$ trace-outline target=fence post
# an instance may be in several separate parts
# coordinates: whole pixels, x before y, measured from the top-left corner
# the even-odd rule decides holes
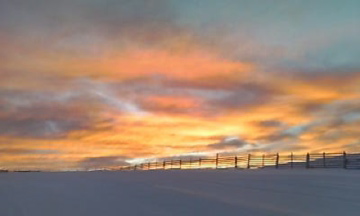
[[[250,169],[250,166],[251,154],[248,154],[247,168],[248,169]]]
[[[276,169],[280,168],[279,167],[279,153],[277,153],[276,156]]]
[[[173,160],[171,160],[170,169],[173,169]]]
[[[235,156],[235,169],[239,168],[238,167],[238,158],[239,157]]]
[[[189,169],[192,169],[192,157],[190,157],[190,162],[189,160],[190,165],[189,163]]]
[[[148,169],[149,171],[151,167],[151,163],[149,162],[148,162]]]
[[[343,153],[343,168],[346,169],[347,169],[348,160],[347,159],[347,155],[345,151]]]
[[[182,160],[180,158],[179,162],[180,170],[182,169]]]
[[[163,164],[163,168],[165,171],[166,167],[166,161],[164,159]]]
[[[219,154],[216,154],[216,169],[218,169],[218,164]]]
[[[137,165],[134,166],[134,171],[138,170],[137,169]]]
[[[310,168],[310,155],[311,154],[307,153],[306,158],[306,168]]]
[[[327,153],[323,152],[323,167],[326,168],[326,154]]]
[[[293,167],[293,153],[292,151],[290,156],[291,160],[291,165],[290,163],[292,169]]]
[[[199,157],[199,167],[201,170],[202,161],[201,157],[200,159]]]
[[[262,157],[262,167],[266,166],[265,165],[265,154],[263,154]]]

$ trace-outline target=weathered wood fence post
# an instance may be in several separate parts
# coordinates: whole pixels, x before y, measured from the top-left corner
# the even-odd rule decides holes
[[[199,159],[199,168],[201,168],[202,163],[202,159],[200,157]]]
[[[348,161],[346,152],[344,150],[343,155],[343,168],[346,169],[347,169],[347,167]]]
[[[327,153],[323,152],[323,167],[326,168],[326,154]]]
[[[265,154],[263,154],[262,157],[262,167],[266,166],[265,165]]]
[[[173,160],[171,160],[171,164],[170,169],[173,169]]]
[[[220,154],[216,154],[216,163],[215,161],[216,165],[216,169],[218,169],[219,155]]]
[[[235,169],[239,168],[238,167],[238,157],[236,155],[234,159],[235,160],[234,164],[235,162]]]
[[[180,158],[179,163],[180,171],[182,168],[182,160]]]
[[[280,168],[279,167],[279,156],[280,158],[279,153],[277,153],[276,156],[276,169]]]
[[[290,163],[292,169],[293,167],[293,161],[294,163],[293,158],[293,152],[291,152],[290,159]]]
[[[163,168],[165,171],[166,167],[166,161],[164,159],[163,164]]]
[[[247,169],[250,169],[250,165],[252,164],[250,164],[251,158],[251,154],[248,154],[247,163]]]
[[[306,158],[306,168],[310,168],[310,155],[311,154],[307,153]]]

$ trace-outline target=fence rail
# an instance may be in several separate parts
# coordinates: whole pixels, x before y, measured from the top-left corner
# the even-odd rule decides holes
[[[332,168],[355,169],[360,169],[360,153],[327,153],[309,153],[302,155],[288,154],[290,155],[280,154],[265,154],[261,155],[255,154],[228,156],[221,156],[218,154],[213,158],[183,159],[164,160],[160,161],[143,163],[130,166],[126,166],[120,167],[120,170],[164,170],[187,169],[227,169],[231,168],[238,169],[248,169],[271,168],[281,169],[288,168],[292,169],[295,168]]]

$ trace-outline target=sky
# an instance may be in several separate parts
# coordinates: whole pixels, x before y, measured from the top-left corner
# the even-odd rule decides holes
[[[210,155],[219,152],[232,152],[240,154],[274,152],[288,153],[360,151],[360,0],[270,0],[266,1],[254,0],[79,0],[50,1],[46,0],[0,0],[0,168],[7,169],[73,170],[120,166],[145,159],[192,155]]]

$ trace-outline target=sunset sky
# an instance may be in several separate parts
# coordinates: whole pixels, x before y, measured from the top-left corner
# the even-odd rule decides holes
[[[360,151],[360,1],[354,0],[149,0],[0,0],[0,169],[39,169],[62,170],[112,167],[147,158],[159,158],[192,154],[213,154],[217,152],[235,152],[242,154],[253,152],[282,152],[287,153]]]

